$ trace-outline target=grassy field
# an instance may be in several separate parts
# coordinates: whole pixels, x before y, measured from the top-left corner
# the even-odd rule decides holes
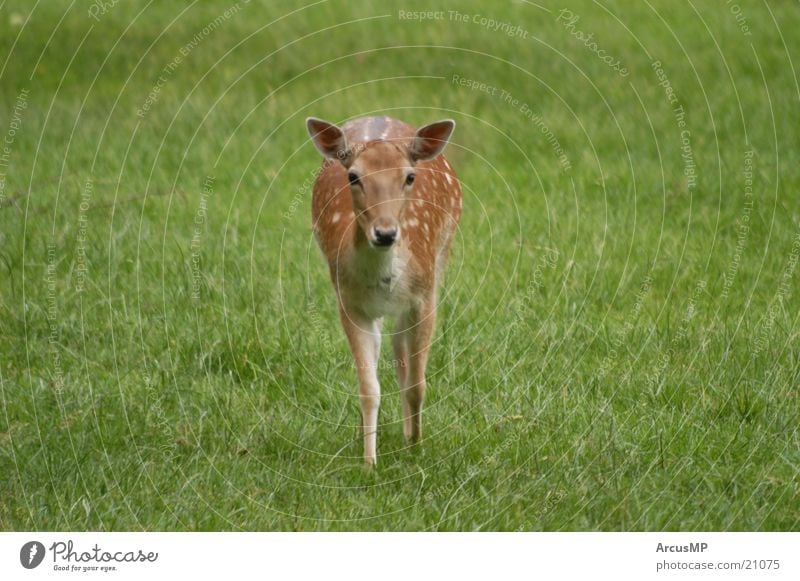
[[[0,0],[0,311],[0,529],[216,530],[796,530],[800,521],[800,292],[800,85],[800,13],[791,2],[500,2],[404,3],[328,2],[87,2]],[[337,122],[379,112],[419,125],[448,116],[459,124],[447,154],[464,184],[464,214],[444,288],[429,371],[424,443],[418,450],[403,449],[399,396],[388,349],[384,348],[378,470],[363,470],[355,373],[337,316],[326,267],[310,233],[310,187],[321,159],[307,139],[303,119],[310,114]],[[417,10],[439,10],[422,21]]]

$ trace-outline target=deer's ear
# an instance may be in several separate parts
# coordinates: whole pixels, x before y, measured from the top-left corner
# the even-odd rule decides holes
[[[439,155],[447,144],[450,137],[455,127],[455,122],[449,118],[426,126],[418,130],[410,146],[410,154],[412,161],[425,161],[433,159]]]
[[[316,147],[324,157],[340,161],[343,165],[347,165],[351,157],[351,153],[343,132],[339,127],[333,124],[317,118],[309,117],[306,121],[307,128],[312,141]]]

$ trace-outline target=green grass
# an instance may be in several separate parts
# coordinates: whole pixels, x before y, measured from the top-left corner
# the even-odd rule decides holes
[[[567,29],[556,4],[461,2],[450,5],[326,2],[298,9],[296,3],[254,1],[201,33],[235,2],[120,2],[93,21],[89,3],[7,1],[0,10],[0,139],[6,138],[21,90],[26,104],[9,152],[0,205],[0,529],[215,530],[797,530],[800,519],[799,348],[800,116],[798,12],[795,3],[740,1],[742,19],[722,2],[581,2],[568,7],[580,19]],[[355,374],[337,317],[326,268],[311,236],[309,179],[321,161],[304,133],[307,114],[338,121],[377,111],[419,124],[448,116],[459,123],[447,154],[464,183],[464,216],[443,291],[429,371],[424,443],[418,450],[403,449],[399,397],[385,343],[378,470],[362,469]],[[681,130],[652,63],[658,60],[685,113],[696,183],[685,177]],[[509,36],[470,20],[475,13],[523,27],[527,38]],[[580,30],[628,69],[622,77],[576,36]],[[442,9],[443,21],[398,20],[398,10]],[[495,95],[451,82],[454,74],[498,88]],[[172,70],[164,70],[193,38],[201,40]],[[163,74],[157,97],[142,117],[137,115]],[[451,20],[447,9],[469,15],[466,23]],[[744,190],[752,169],[752,196]]]

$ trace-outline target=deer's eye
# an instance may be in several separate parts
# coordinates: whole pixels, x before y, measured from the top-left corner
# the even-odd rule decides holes
[[[350,172],[349,174],[348,172],[348,177],[349,183],[353,186],[361,186],[360,181],[358,175],[352,172]]]
[[[408,187],[414,183],[415,179],[415,174],[413,173],[409,173],[406,178],[405,183]]]

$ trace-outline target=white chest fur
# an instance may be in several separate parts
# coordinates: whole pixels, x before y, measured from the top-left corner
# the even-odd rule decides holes
[[[412,295],[410,291],[409,253],[401,246],[385,251],[368,248],[354,252],[347,266],[348,274],[342,282],[347,285],[347,301],[350,307],[357,309],[371,320],[385,316],[397,316],[411,307]]]

